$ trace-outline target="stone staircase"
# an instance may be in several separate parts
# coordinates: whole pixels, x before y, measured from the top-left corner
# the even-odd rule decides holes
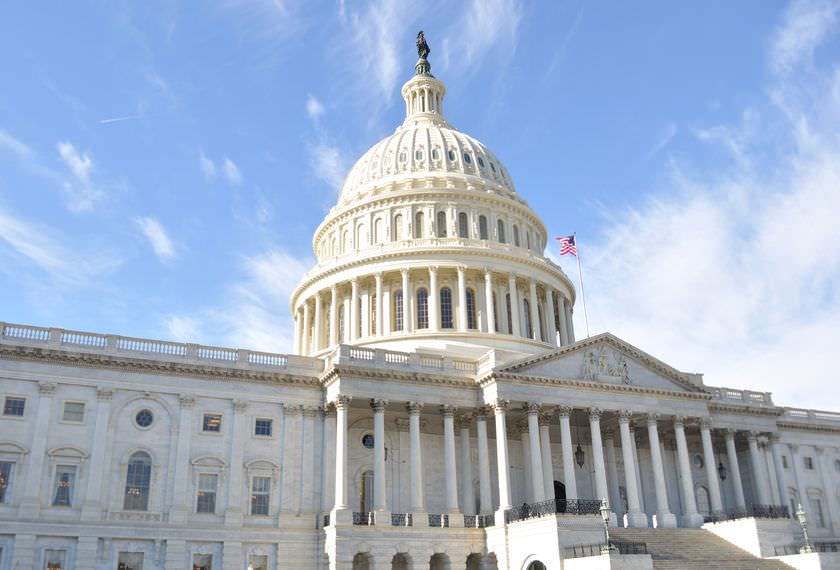
[[[647,549],[653,560],[653,566],[655,570],[785,570],[790,570],[792,567],[779,561],[758,558],[715,535],[702,529],[690,529],[610,528],[611,539],[621,541],[642,542],[647,545]]]

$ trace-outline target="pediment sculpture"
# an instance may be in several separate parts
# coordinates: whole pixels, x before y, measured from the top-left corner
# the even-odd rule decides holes
[[[610,350],[608,351],[606,347],[602,346],[596,350],[592,349],[585,351],[581,374],[584,379],[594,381],[629,384],[631,383],[628,364],[624,355],[618,352]]]

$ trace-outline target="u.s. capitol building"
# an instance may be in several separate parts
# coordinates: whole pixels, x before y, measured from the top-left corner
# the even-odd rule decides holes
[[[749,568],[832,568],[840,529],[840,414],[778,406],[768,393],[715,387],[608,333],[578,341],[572,320],[576,291],[568,276],[544,255],[548,237],[543,222],[518,193],[508,170],[484,144],[450,126],[443,114],[445,88],[422,56],[402,92],[407,117],[394,133],[373,146],[349,171],[338,201],[314,233],[313,246],[318,262],[294,290],[295,355],[289,355],[0,323],[0,570],[123,570],[412,569]],[[813,550],[811,555],[794,511],[801,505]],[[606,548],[605,519],[613,548]]]

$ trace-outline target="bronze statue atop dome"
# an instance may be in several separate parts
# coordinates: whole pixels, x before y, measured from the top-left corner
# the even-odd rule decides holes
[[[422,30],[417,34],[416,43],[419,58],[425,60],[430,52],[430,49],[426,41],[425,36]]]

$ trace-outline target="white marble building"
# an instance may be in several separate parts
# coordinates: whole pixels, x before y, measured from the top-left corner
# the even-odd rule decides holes
[[[644,528],[701,527],[765,558],[801,541],[789,510],[803,504],[814,542],[827,546],[840,539],[840,414],[778,406],[768,393],[707,386],[700,374],[683,372],[608,333],[576,342],[572,316],[576,290],[567,276],[544,255],[548,237],[543,223],[518,194],[506,169],[484,145],[450,126],[441,112],[445,89],[423,58],[403,90],[407,118],[397,131],[371,148],[350,171],[338,202],[315,232],[313,244],[319,262],[301,281],[291,298],[296,328],[295,356],[0,323],[0,569],[259,570],[297,568],[481,568],[520,569],[601,567],[602,557],[572,558],[574,547],[604,542],[600,503],[607,502],[613,527]],[[651,556],[614,556],[612,567],[651,568]]]

